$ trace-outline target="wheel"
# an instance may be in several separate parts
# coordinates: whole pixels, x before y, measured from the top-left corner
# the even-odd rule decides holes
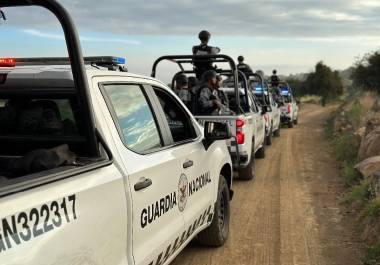
[[[257,151],[255,156],[257,157],[255,158],[259,158],[261,159],[265,158],[265,152],[266,140],[265,140],[261,148]]]
[[[252,151],[251,156],[249,163],[245,168],[238,169],[239,178],[243,180],[251,180],[254,178],[255,172],[255,157],[254,152]],[[252,150],[254,149],[254,147],[252,147]]]
[[[212,222],[210,226],[198,234],[198,240],[200,244],[213,247],[217,247],[221,246],[225,243],[227,239],[229,234],[230,212],[230,198],[229,189],[226,180],[224,176],[220,175],[219,182],[217,200],[215,204],[215,209]]]
[[[276,137],[280,137],[280,132],[281,126],[279,125],[277,130],[274,132],[274,136]]]
[[[297,125],[298,123],[298,116],[297,119],[294,120],[294,125]]]
[[[288,124],[288,128],[293,128],[294,127],[293,122],[294,121],[290,121]]]
[[[266,143],[268,146],[272,144],[273,129],[272,126],[269,133],[269,134],[266,138]]]

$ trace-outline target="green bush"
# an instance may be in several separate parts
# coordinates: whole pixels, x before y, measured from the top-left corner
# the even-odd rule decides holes
[[[346,135],[338,136],[333,142],[333,151],[336,157],[339,161],[345,162],[349,162],[356,161],[357,157],[358,150],[360,145],[360,142],[357,136],[349,134],[344,134]]]
[[[367,218],[376,218],[380,216],[380,201],[376,201],[376,200],[368,203],[365,207],[362,212],[362,217]]]
[[[371,246],[367,249],[367,252],[363,262],[364,265],[376,265],[380,264],[380,242],[377,242],[377,243]]]
[[[354,185],[359,183],[359,182],[362,178],[359,172],[355,169],[356,161],[355,159],[354,161],[352,161],[345,163],[343,173],[344,173],[345,181],[346,186],[350,187]]]
[[[352,204],[353,203],[359,203],[363,205],[368,202],[371,198],[371,193],[370,188],[368,183],[362,183],[359,185],[354,187],[352,191],[345,197],[344,202]]]
[[[358,100],[356,100],[353,104],[351,108],[347,111],[347,115],[346,115],[350,123],[356,128],[358,128],[360,125],[362,121],[364,113],[363,107],[362,106]]]

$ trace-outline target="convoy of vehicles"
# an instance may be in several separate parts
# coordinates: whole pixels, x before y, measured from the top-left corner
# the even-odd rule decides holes
[[[232,159],[234,163],[234,168],[238,171],[240,179],[251,180],[254,176],[254,163],[255,155],[259,158],[265,158],[265,121],[264,116],[266,109],[260,109],[250,89],[248,89],[248,84],[244,74],[238,71],[232,58],[226,55],[204,55],[200,56],[188,55],[171,55],[158,58],[153,65],[152,73],[152,77],[156,76],[159,63],[168,60],[177,64],[181,73],[191,76],[195,76],[195,70],[188,67],[196,60],[213,60],[214,63],[218,63],[219,67],[226,63],[227,67],[220,68],[215,70],[226,79],[220,89],[227,95],[229,102],[229,107],[230,111],[223,112],[218,115],[204,116],[198,114],[196,104],[193,104],[194,108],[191,109],[192,113],[196,115],[197,120],[202,124],[207,121],[218,121],[227,124],[230,130],[232,135],[235,139],[227,142]],[[199,93],[194,92],[193,102],[197,102]],[[177,74],[173,76],[173,85],[174,83],[174,78]],[[195,90],[200,89],[199,85]]]
[[[0,263],[5,265],[22,264],[34,265],[63,264],[169,264],[194,237],[201,244],[214,247],[222,246],[229,237],[230,201],[232,197],[233,170],[238,171],[240,179],[253,179],[255,157],[264,158],[266,145],[272,143],[272,134],[279,137],[280,121],[279,102],[260,79],[261,90],[240,71],[230,57],[225,55],[195,56],[182,55],[161,57],[154,63],[151,77],[127,73],[124,58],[108,56],[96,57],[83,57],[77,31],[69,14],[56,0],[1,0],[0,7],[25,6],[39,6],[50,10],[61,23],[65,36],[69,58],[0,58],[0,220]],[[191,65],[195,59],[226,63],[230,67],[215,69],[224,79],[221,89],[230,101],[229,111],[210,116],[199,115],[194,108],[188,109],[170,88],[155,78],[158,64],[164,60],[174,61],[185,75],[194,76],[194,69],[185,69],[184,65]],[[281,113],[281,122],[297,124],[298,110],[289,86],[282,86],[282,96],[288,111]]]

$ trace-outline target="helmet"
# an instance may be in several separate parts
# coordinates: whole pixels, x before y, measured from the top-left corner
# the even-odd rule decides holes
[[[177,75],[175,79],[177,84],[177,85],[181,85],[188,84],[188,79],[186,75],[184,74],[181,74]]]
[[[210,39],[211,35],[208,31],[204,30],[202,30],[199,34],[198,36],[201,41],[208,41]]]
[[[244,61],[244,57],[243,56],[239,56],[238,59],[239,62],[243,62]]]
[[[212,70],[209,70],[205,72],[204,73],[202,76],[202,81],[207,82],[212,79],[215,78],[217,78],[218,75],[217,75],[216,71]]]
[[[277,72],[277,70],[275,68],[273,71],[273,74],[276,74]]]

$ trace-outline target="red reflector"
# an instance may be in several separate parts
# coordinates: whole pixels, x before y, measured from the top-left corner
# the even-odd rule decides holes
[[[5,83],[7,76],[7,74],[0,74],[0,85]]]
[[[240,132],[237,132],[236,136],[237,140],[237,144],[244,144],[245,140],[245,136],[244,133]]]
[[[236,121],[236,127],[239,128],[243,127],[245,124],[244,120],[238,119]]]
[[[291,113],[291,104],[290,103],[288,104],[287,113]]]
[[[16,63],[16,60],[13,58],[0,58],[0,67],[15,67]]]

